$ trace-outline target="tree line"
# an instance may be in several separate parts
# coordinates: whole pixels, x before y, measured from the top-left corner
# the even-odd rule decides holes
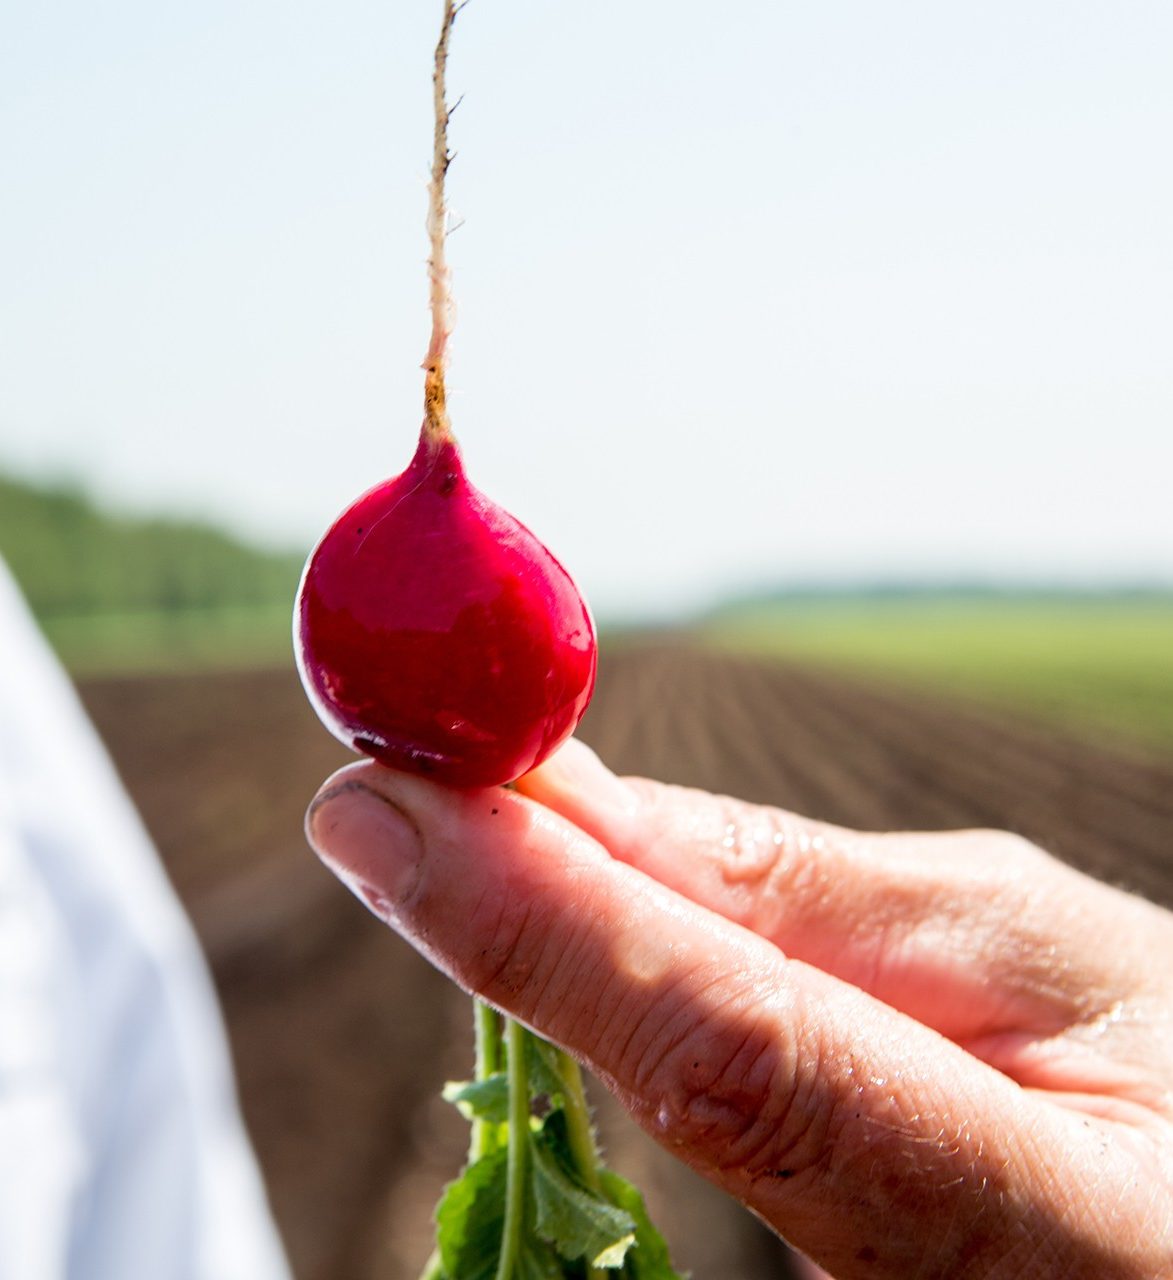
[[[80,490],[64,485],[39,485],[0,475],[0,554],[7,562],[35,613],[42,618],[103,613],[176,612],[292,602],[303,559],[300,555],[265,552],[246,545],[207,524],[191,521],[123,517],[102,511]]]

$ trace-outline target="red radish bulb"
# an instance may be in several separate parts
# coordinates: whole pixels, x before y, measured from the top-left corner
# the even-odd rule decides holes
[[[295,620],[295,645],[301,678],[320,718],[341,741],[389,766],[462,787],[487,786],[511,781],[539,763],[575,730],[590,698],[596,673],[596,641],[589,611],[565,569],[532,533],[468,482],[457,445],[451,438],[436,439],[425,429],[408,470],[363,494],[327,531],[308,561],[299,592]]]

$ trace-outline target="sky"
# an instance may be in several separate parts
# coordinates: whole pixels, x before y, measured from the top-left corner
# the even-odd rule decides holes
[[[1173,577],[1173,76],[1173,7],[1165,1],[993,0],[977,5],[861,0],[640,3],[471,0],[453,35],[451,204],[462,223],[449,240],[458,315],[449,378],[451,411],[472,481],[530,525],[573,572],[600,614],[672,612],[760,584],[972,577],[1090,582]],[[440,0],[57,2],[3,6],[0,22],[0,468],[81,482],[104,501],[137,511],[207,516],[267,546],[307,547],[352,497],[408,463],[418,431],[428,330],[424,218],[431,135],[430,73]]]

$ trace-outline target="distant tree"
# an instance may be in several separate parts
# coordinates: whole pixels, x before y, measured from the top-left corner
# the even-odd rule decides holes
[[[34,612],[43,617],[107,613],[212,609],[292,601],[302,562],[301,555],[265,552],[236,540],[207,523],[131,518],[105,513],[74,485],[37,485],[0,474],[0,550],[23,589]]]

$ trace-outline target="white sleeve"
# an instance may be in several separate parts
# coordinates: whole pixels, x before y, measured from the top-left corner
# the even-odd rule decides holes
[[[240,1124],[223,1031],[210,981],[195,941],[153,849],[72,689],[48,653],[0,561],[0,1280],[289,1280],[254,1161]]]

